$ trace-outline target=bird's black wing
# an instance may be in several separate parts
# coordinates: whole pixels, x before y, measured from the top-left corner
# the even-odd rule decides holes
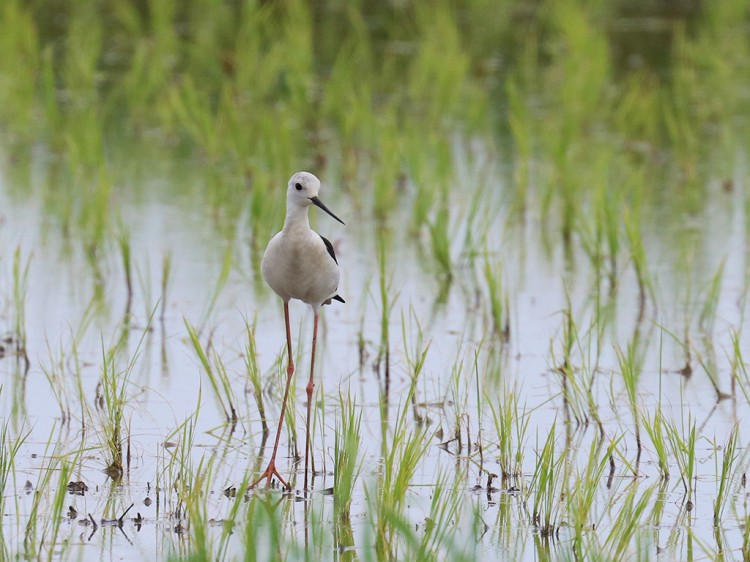
[[[338,264],[335,254],[333,246],[331,242],[321,235],[319,233],[319,235],[324,243],[329,254],[336,264]]]
[[[329,254],[336,264],[338,264],[333,246],[331,242],[324,237],[318,233],[324,243]],[[331,300],[336,300],[345,304],[345,300],[337,294],[337,295],[333,296]],[[328,303],[332,302],[329,299],[327,302]]]

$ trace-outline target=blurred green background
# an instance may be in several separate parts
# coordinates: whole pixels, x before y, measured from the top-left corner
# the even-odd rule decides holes
[[[267,195],[297,169],[308,168],[341,187],[363,214],[384,221],[395,206],[409,206],[412,227],[420,230],[441,209],[456,178],[455,146],[478,140],[483,157],[499,162],[509,187],[504,200],[522,212],[532,203],[567,244],[577,231],[585,238],[590,229],[577,212],[587,206],[604,216],[613,211],[597,192],[604,186],[616,205],[641,209],[642,201],[695,211],[712,180],[731,183],[737,147],[745,147],[749,81],[748,6],[743,0],[687,1],[520,0],[433,2],[276,2],[193,0],[114,1],[4,0],[0,9],[0,133],[6,172],[17,176],[7,184],[20,196],[40,193],[65,234],[77,229],[95,245],[110,226],[118,197],[134,197],[145,185],[138,177],[167,179],[159,187],[174,196],[198,192],[201,201],[219,212],[217,226],[231,236],[233,219],[249,208],[253,231],[266,233],[283,215],[283,198]]]

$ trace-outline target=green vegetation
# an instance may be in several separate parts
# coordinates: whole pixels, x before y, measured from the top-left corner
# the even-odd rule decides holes
[[[4,0],[0,5],[0,509],[0,559],[60,561],[141,557],[179,561],[242,560],[711,559],[750,558],[747,433],[739,430],[750,413],[747,244],[750,87],[750,14],[746,1],[460,0],[444,3],[220,0]],[[248,489],[265,456],[280,404],[279,377],[286,368],[280,309],[261,281],[260,261],[266,242],[283,221],[285,180],[298,169],[311,169],[323,179],[326,200],[347,222],[347,230],[335,234],[346,304],[324,307],[314,403],[314,474],[310,491]],[[294,389],[278,454],[278,468],[294,487],[299,470],[300,389]],[[296,365],[306,365],[308,318],[293,307]]]

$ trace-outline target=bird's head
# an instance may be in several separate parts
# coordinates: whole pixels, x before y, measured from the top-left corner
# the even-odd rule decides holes
[[[302,207],[306,207],[313,204],[320,208],[340,223],[345,223],[340,219],[324,205],[318,196],[321,184],[319,179],[312,173],[302,171],[294,174],[290,179],[288,185],[287,199],[289,203]]]

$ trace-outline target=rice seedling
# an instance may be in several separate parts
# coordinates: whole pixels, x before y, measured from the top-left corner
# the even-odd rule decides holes
[[[457,538],[457,532],[460,523],[464,491],[462,484],[464,474],[459,470],[453,474],[453,482],[449,482],[449,476],[439,474],[433,490],[429,513],[424,524],[424,529],[417,548],[408,556],[420,560],[436,559],[446,555],[453,560],[471,560],[473,554],[470,548],[462,548]]]
[[[522,473],[524,453],[526,445],[526,434],[529,428],[530,418],[525,408],[519,409],[519,393],[517,389],[506,388],[503,392],[503,401],[499,408],[494,408],[492,399],[486,398],[490,408],[495,427],[495,433],[498,439],[498,449],[500,470],[503,481],[505,482],[512,478],[519,478]]]
[[[356,10],[346,10],[345,16],[350,35],[344,38],[342,48],[337,51],[331,66],[329,79],[325,85],[321,109],[335,127],[341,140],[351,151],[348,155],[352,160],[356,158],[356,152],[350,149],[366,141],[366,135],[375,125],[371,111],[372,91],[368,86],[374,80],[373,71],[374,55],[368,34],[367,25],[362,13]],[[353,83],[349,80],[354,72],[364,79]],[[352,166],[353,162],[346,161],[344,167]],[[345,105],[340,104],[341,100],[348,100]]]
[[[531,86],[518,84],[519,78],[512,76],[505,81],[506,94],[508,98],[508,122],[514,143],[516,153],[514,175],[514,183],[516,187],[514,199],[515,205],[520,211],[521,215],[525,217],[528,200],[528,190],[531,179],[531,171],[533,142],[532,121],[526,98],[519,90],[528,88]],[[529,45],[533,45],[533,41],[529,41]]]
[[[664,417],[661,407],[657,407],[652,417],[648,415],[643,419],[643,424],[645,429],[648,434],[656,453],[660,477],[665,480],[669,479],[670,471],[668,458],[669,448],[669,444],[667,430],[667,422]]]
[[[457,457],[463,456],[465,447],[467,456],[471,456],[472,450],[471,433],[469,415],[469,400],[470,396],[469,385],[470,377],[465,376],[465,363],[457,357],[451,368],[450,383],[443,403],[452,405],[453,415],[452,423],[454,428],[453,437],[442,445],[446,446],[453,441],[457,444],[455,453]],[[466,439],[464,442],[464,427]],[[459,348],[457,355],[461,354]]]
[[[598,197],[597,207],[601,213],[599,221],[602,226],[605,250],[605,252],[608,257],[609,270],[607,275],[609,282],[609,295],[611,296],[615,293],[618,283],[618,258],[620,254],[621,242],[621,233],[620,222],[618,219],[622,202],[619,197],[611,195],[609,191],[604,187],[596,192]],[[605,186],[604,181],[601,186]]]
[[[168,299],[168,293],[172,276],[172,256],[171,252],[166,252],[162,257],[161,277],[160,286],[161,291],[160,292],[161,296],[159,300],[160,306],[159,320],[162,327],[164,326],[166,314],[166,310]]]
[[[622,375],[634,425],[637,450],[635,466],[636,471],[635,476],[638,476],[641,455],[642,451],[641,430],[641,421],[640,406],[637,394],[638,383],[642,370],[642,358],[638,348],[639,343],[637,339],[633,339],[628,344],[626,352],[619,348],[615,350]]]
[[[245,327],[247,335],[247,342],[245,347],[244,360],[252,391],[258,410],[262,425],[264,438],[269,434],[269,430],[263,398],[260,369],[257,361],[256,330],[256,326],[255,322],[251,325],[245,319]]]
[[[217,400],[223,412],[226,423],[234,425],[239,420],[236,408],[234,395],[227,371],[221,359],[218,355],[214,355],[213,361],[209,360],[208,356],[208,352],[202,345],[194,328],[185,317],[184,323],[189,335],[190,340],[202,367],[208,378],[215,397]]]
[[[686,433],[680,430],[674,421],[667,424],[665,428],[672,455],[676,462],[684,488],[685,494],[683,498],[689,511],[693,505],[693,497],[694,485],[693,480],[695,476],[696,462],[695,450],[696,442],[696,424],[692,419],[692,415],[688,415]]]
[[[556,423],[553,423],[542,447],[537,453],[537,463],[527,493],[527,498],[533,496],[533,503],[531,515],[531,523],[545,542],[555,538],[558,530],[562,507],[560,501],[563,492],[561,488],[566,484],[566,478],[560,476],[563,472],[567,457],[564,453],[555,458]]]
[[[434,9],[418,5],[415,10],[416,30],[422,40],[417,53],[411,62],[411,71],[407,73],[410,79],[408,86],[408,95],[422,106],[422,117],[429,122],[439,122],[462,111],[463,92],[466,82],[469,61],[461,44],[461,38],[452,9],[446,6]]]
[[[378,289],[380,300],[380,339],[376,369],[380,375],[381,370],[380,365],[384,362],[383,371],[385,397],[389,397],[390,379],[390,315],[397,299],[397,295],[391,296],[391,285],[388,275],[387,253],[389,241],[387,231],[379,228],[376,238],[376,250],[378,258]]]
[[[723,279],[726,259],[724,259],[711,279],[706,295],[702,302],[701,308],[698,321],[700,329],[707,335],[713,332],[714,326],[716,319],[716,311],[721,293],[721,286]]]
[[[180,479],[177,493],[182,505],[182,510],[189,524],[191,552],[198,560],[208,560],[214,558],[214,551],[212,542],[208,534],[207,493],[211,491],[206,489],[211,483],[214,456],[207,460],[204,456],[195,466],[185,466]],[[184,459],[188,464],[192,464],[191,452],[187,452]]]
[[[191,492],[189,483],[193,477],[192,455],[197,431],[197,423],[201,413],[200,402],[201,397],[200,392],[195,412],[188,416],[185,420],[166,436],[163,446],[169,456],[161,470],[155,474],[156,490],[165,490],[165,496],[169,498],[169,491],[174,491],[176,500],[170,514],[178,524],[182,524],[185,510],[184,495]]]
[[[48,351],[50,362],[50,366],[42,366],[42,370],[49,384],[50,389],[60,409],[61,422],[63,426],[67,424],[72,420],[72,413],[66,377],[66,357],[61,345],[59,351],[59,359],[54,359],[52,350],[48,347]]]
[[[130,380],[135,366],[140,354],[141,347],[148,331],[144,330],[132,356],[127,358],[124,367],[120,367],[120,356],[124,350],[127,336],[127,332],[123,332],[120,337],[109,349],[105,349],[103,339],[101,343],[101,354],[102,360],[101,375],[97,388],[97,395],[95,399],[95,405],[99,415],[103,445],[108,457],[106,472],[113,480],[117,481],[122,477],[124,468],[123,448],[125,424],[125,412],[129,402],[128,390],[130,386]]]
[[[57,486],[48,511],[45,516],[48,522],[45,526],[45,531],[40,539],[40,543],[46,545],[56,545],[62,543],[62,549],[58,552],[53,552],[51,548],[48,555],[48,560],[52,560],[56,555],[65,556],[65,551],[67,546],[64,541],[59,540],[61,530],[61,526],[64,519],[64,512],[68,491],[68,485],[73,474],[74,463],[62,460],[56,470],[58,477]]]
[[[382,455],[382,463],[374,489],[366,484],[365,491],[370,505],[376,517],[376,527],[375,548],[378,558],[391,558],[396,554],[398,543],[398,533],[407,492],[414,474],[427,450],[429,443],[427,425],[420,425],[410,429],[407,424],[408,399],[400,409],[396,422],[390,435],[384,435],[381,441]]]
[[[434,220],[428,224],[433,255],[438,266],[441,278],[442,284],[449,284],[453,276],[453,262],[450,245],[451,241],[451,236],[449,232],[450,221],[450,217],[448,209],[446,205],[441,205],[437,212]]]
[[[571,487],[569,494],[565,496],[566,508],[574,534],[573,551],[578,558],[586,558],[586,540],[585,536],[589,530],[594,530],[596,526],[592,521],[594,517],[594,510],[596,498],[603,475],[609,464],[609,460],[617,443],[612,441],[607,449],[602,449],[602,441],[592,440],[584,470],[576,475],[575,480]]]
[[[589,156],[590,162],[584,181],[592,185],[588,195],[590,211],[578,217],[576,224],[576,235],[581,247],[592,267],[594,291],[597,298],[601,300],[600,292],[611,299],[617,287],[617,262],[620,250],[620,232],[622,228],[619,214],[624,202],[624,181],[619,177],[616,152],[606,143],[602,143]]]
[[[106,353],[102,341],[103,372],[101,385],[97,387],[97,407],[102,412],[104,431],[104,439],[107,451],[110,457],[107,468],[107,472],[112,475],[113,479],[117,480],[122,476],[123,470],[123,451],[122,453],[124,411],[127,400],[126,394],[128,381],[126,376],[120,376],[116,366],[116,356],[113,349]]]
[[[718,528],[721,524],[723,512],[731,490],[731,486],[735,476],[737,468],[737,461],[739,454],[737,450],[737,445],[739,430],[737,425],[731,431],[723,448],[723,455],[719,471],[718,460],[718,454],[715,455],[717,466],[717,471],[718,487],[713,506],[713,525]]]
[[[479,456],[479,468],[480,474],[485,468],[484,464],[486,443],[484,417],[483,412],[485,409],[485,405],[482,394],[482,381],[480,377],[480,369],[479,364],[481,345],[479,349],[474,350],[474,361],[473,361],[475,400],[477,427],[473,457]],[[490,487],[491,481],[490,473],[488,471],[488,488]]]
[[[357,412],[356,404],[340,395],[341,417],[336,433],[334,445],[334,478],[333,497],[335,522],[334,527],[334,543],[339,550],[354,547],[354,538],[351,532],[351,523],[347,524],[351,518],[350,509],[355,486],[363,467],[360,452],[362,445],[361,438],[362,420],[361,411]]]
[[[167,81],[179,57],[179,47],[176,33],[172,25],[175,15],[175,2],[149,2],[148,15],[141,13],[135,6],[124,4],[114,8],[113,15],[118,25],[130,36],[134,38],[134,47],[129,67],[123,75],[118,93],[123,97],[128,108],[138,123],[148,111],[160,102],[159,94],[168,86]]]
[[[562,360],[557,359],[551,342],[551,355],[555,365],[554,371],[560,374],[561,390],[566,427],[569,431],[575,421],[575,427],[586,426],[589,421],[587,415],[588,407],[593,401],[590,392],[590,385],[584,385],[578,378],[583,375],[583,369],[576,368],[573,363],[574,353],[581,349],[578,326],[575,321],[570,301],[568,296],[567,308],[563,312],[562,339]],[[596,407],[591,409],[596,412]],[[589,391],[584,390],[588,387]]]
[[[623,217],[624,218],[626,238],[628,243],[639,290],[638,319],[642,319],[645,312],[646,300],[649,295],[653,293],[653,289],[646,259],[646,255],[639,220],[640,213],[637,209],[633,211],[626,210]]]
[[[28,289],[28,275],[31,262],[31,256],[23,263],[20,245],[14,252],[13,257],[12,276],[13,298],[13,309],[14,313],[13,326],[15,345],[15,353],[18,358],[24,360],[25,364],[25,369],[28,370],[29,362],[26,349],[27,334],[26,333],[26,304]]]
[[[642,551],[643,547],[639,544],[641,535],[641,522],[657,485],[653,485],[642,491],[638,487],[638,481],[634,480],[630,483],[624,500],[618,512],[611,530],[604,543],[604,550],[611,559],[621,559],[626,553],[632,549],[632,542],[636,540],[636,551]]]
[[[414,415],[414,420],[418,423],[426,423],[426,416],[422,416],[417,405],[417,385],[425,363],[430,346],[430,343],[423,344],[423,332],[418,320],[414,315],[413,309],[411,313],[413,320],[412,326],[417,327],[407,331],[407,323],[402,313],[402,330],[403,346],[411,382],[409,392],[411,397]],[[414,352],[413,354],[409,352],[408,333],[416,333],[416,340]]]
[[[35,487],[23,535],[23,555],[32,558],[45,558],[51,561],[55,553],[53,546],[57,544],[54,538],[58,534],[61,521],[62,507],[72,469],[73,463],[62,460],[60,456],[59,445],[55,436],[55,429],[54,425],[45,444],[44,454],[40,457],[41,463],[37,471]],[[53,483],[56,476],[58,482],[56,488]],[[13,453],[13,448],[6,452]]]
[[[4,76],[15,76],[16,80],[6,80],[0,100],[0,118],[3,122],[15,125],[12,130],[13,134],[25,140],[27,136],[31,136],[36,128],[34,120],[36,80],[30,73],[21,73],[22,69],[39,67],[41,55],[40,50],[40,37],[32,15],[18,2],[9,2],[2,7],[3,33],[2,48],[4,53],[14,53],[14,57],[5,57],[0,66],[0,73]]]
[[[674,151],[682,173],[689,179],[695,178],[697,171],[696,165],[699,141],[697,132],[690,114],[690,110],[684,97],[679,95],[671,96],[675,91],[665,92],[661,101],[665,130],[669,145]]]
[[[724,260],[716,272],[709,283],[705,299],[701,307],[698,322],[698,327],[701,333],[701,341],[704,347],[700,350],[696,350],[696,358],[712,385],[716,394],[716,403],[731,396],[722,390],[718,373],[719,369],[717,365],[715,346],[713,338],[716,309],[720,293],[724,267]]]
[[[237,491],[236,495],[231,494],[224,494],[231,500],[221,526],[222,531],[215,550],[216,553],[214,557],[217,559],[226,559],[230,550],[232,537],[235,527],[242,522],[242,518],[246,501],[246,496],[241,491],[247,490],[252,481],[252,476],[253,472],[246,472],[241,483],[237,487]]]
[[[654,529],[654,543],[658,549],[660,548],[659,541],[659,537],[662,526],[668,499],[667,484],[667,479],[662,479],[661,483],[656,491],[654,492],[655,498],[649,519]]]
[[[581,204],[586,196],[573,170],[578,168],[573,164],[585,156],[585,145],[580,141],[587,136],[583,131],[586,125],[596,120],[606,106],[606,92],[610,67],[607,43],[601,32],[593,23],[592,13],[580,12],[573,2],[561,2],[553,7],[551,20],[557,39],[566,48],[553,52],[552,56],[562,57],[559,65],[553,65],[544,79],[552,103],[564,108],[550,123],[557,133],[543,137],[549,154],[552,173],[544,198],[550,202],[555,192],[559,197],[559,221],[563,243],[567,246],[571,243]],[[564,75],[566,80],[559,80]]]
[[[412,211],[411,224],[410,229],[417,234],[425,224],[429,227],[431,214],[436,204],[437,197],[444,194],[434,187],[443,179],[437,177],[437,170],[431,166],[431,162],[423,162],[421,159],[427,156],[421,149],[417,149],[415,154],[409,158],[413,161],[409,165],[413,180],[407,184],[417,190],[411,205]],[[406,142],[407,148],[415,144]]]
[[[489,299],[491,316],[494,334],[499,337],[502,341],[507,343],[510,339],[509,296],[503,293],[499,272],[493,270],[489,260],[488,253],[486,253],[484,264],[484,278],[487,287]]]
[[[0,419],[0,490],[8,490],[9,482],[16,488],[16,459],[22,446],[31,433],[31,429],[27,429],[15,435],[12,434],[9,426],[4,420]],[[3,530],[7,526],[3,524],[0,528],[0,544],[2,548],[0,552],[4,557],[9,554],[4,551],[7,545]],[[8,497],[4,492],[0,496],[0,513],[7,514],[7,507]]]
[[[398,200],[397,184],[401,170],[400,161],[401,145],[395,112],[391,109],[385,113],[380,125],[379,135],[382,143],[379,155],[376,175],[373,179],[373,214],[377,220],[385,224],[389,216],[396,207]]]
[[[739,387],[747,402],[750,403],[750,375],[743,357],[740,342],[740,335],[736,330],[732,330],[730,335],[732,344],[732,352],[730,361],[731,365],[732,383],[733,390],[732,394],[734,397],[736,387]]]
[[[124,231],[124,227],[121,227],[122,230],[117,237],[117,242],[120,252],[125,280],[126,291],[125,322],[127,327],[129,322],[132,309],[133,293],[133,276],[132,272],[133,266],[132,262],[130,240],[127,232]]]

